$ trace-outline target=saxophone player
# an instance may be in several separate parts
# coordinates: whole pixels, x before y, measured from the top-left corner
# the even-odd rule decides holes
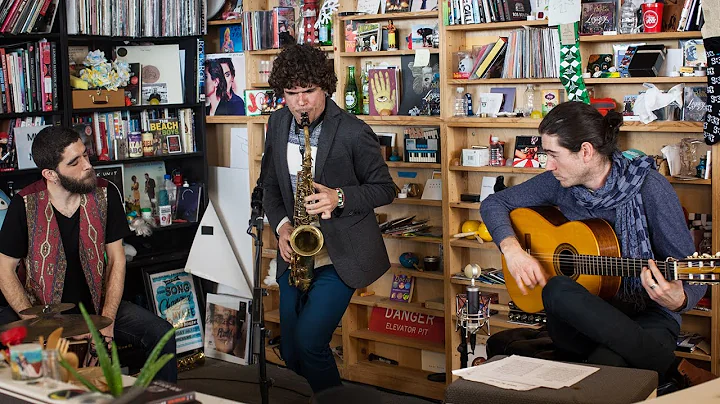
[[[374,208],[391,203],[395,196],[395,186],[380,152],[377,136],[368,125],[338,107],[330,97],[337,85],[337,77],[324,52],[309,45],[292,45],[285,48],[274,62],[269,81],[270,86],[286,99],[286,107],[273,113],[269,119],[264,152],[263,206],[271,226],[279,240],[277,274],[280,290],[281,354],[288,367],[307,379],[314,393],[342,384],[329,344],[333,333],[340,321],[356,288],[362,288],[372,283],[389,269],[390,265],[385,246],[374,213]],[[292,235],[298,223],[305,223],[316,216],[315,225],[321,232],[319,251],[312,250],[310,262],[300,270],[292,266],[298,257],[303,258],[294,247],[300,237]],[[308,282],[304,287],[296,286],[298,276]],[[306,154],[306,139],[310,140],[310,153]]]

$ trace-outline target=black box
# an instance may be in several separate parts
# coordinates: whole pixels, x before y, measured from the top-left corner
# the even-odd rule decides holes
[[[628,72],[631,77],[657,77],[666,59],[666,53],[665,46],[661,44],[659,45],[648,45],[638,46],[636,51],[632,58],[628,67]]]
[[[461,194],[461,201],[466,202],[480,202],[480,200],[481,196],[478,194]]]

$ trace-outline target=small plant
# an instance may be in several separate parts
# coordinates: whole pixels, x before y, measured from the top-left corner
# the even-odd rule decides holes
[[[111,353],[112,357],[109,356],[105,345],[97,329],[92,322],[83,304],[79,303],[80,310],[87,324],[97,351],[99,362],[108,386],[110,394],[114,397],[119,397],[123,394],[122,377],[117,349],[115,342],[111,341]],[[158,359],[159,353],[176,331],[174,327],[164,335],[155,347],[146,361],[133,386],[144,388],[148,386],[158,371],[170,360],[174,357],[174,354],[165,354]],[[78,380],[90,390],[96,392],[101,392],[98,388],[82,376],[70,365],[61,357],[59,363]]]

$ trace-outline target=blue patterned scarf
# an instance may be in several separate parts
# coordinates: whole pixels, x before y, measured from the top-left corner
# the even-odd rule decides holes
[[[616,213],[614,229],[620,243],[622,256],[628,258],[650,259],[654,258],[640,189],[649,171],[657,168],[654,159],[645,156],[628,160],[617,150],[612,157],[612,168],[604,186],[593,193],[584,186],[574,186],[569,189],[579,205],[591,210],[600,209],[615,209]],[[645,294],[639,277],[624,277],[619,298],[623,302],[632,303],[636,310],[642,310],[645,306]]]

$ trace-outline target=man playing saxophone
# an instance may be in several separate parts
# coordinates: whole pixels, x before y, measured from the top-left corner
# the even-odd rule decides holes
[[[329,345],[333,332],[340,321],[356,288],[366,287],[386,272],[390,265],[386,249],[374,213],[374,208],[391,203],[395,196],[395,186],[380,152],[377,137],[369,126],[341,109],[329,98],[337,86],[337,77],[324,52],[309,45],[291,45],[283,50],[274,62],[269,81],[270,86],[286,99],[286,107],[272,114],[269,120],[265,144],[263,178],[264,199],[263,206],[269,221],[279,240],[277,274],[280,287],[281,353],[288,367],[307,379],[315,393],[341,384],[340,377]]]

